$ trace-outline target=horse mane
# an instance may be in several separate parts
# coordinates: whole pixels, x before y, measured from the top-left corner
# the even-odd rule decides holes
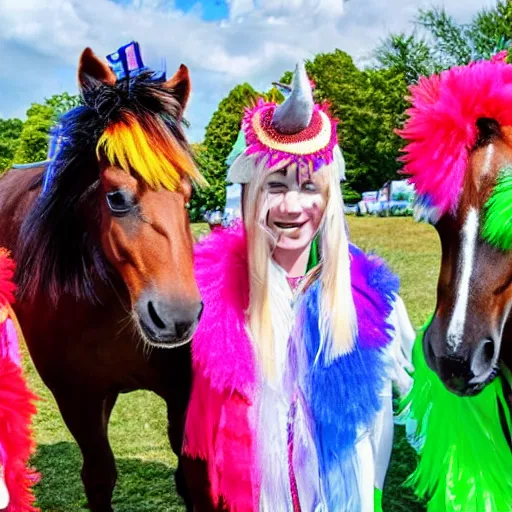
[[[453,212],[458,205],[470,154],[479,141],[479,130],[476,122],[482,118],[494,119],[501,127],[512,125],[512,65],[505,63],[501,54],[499,59],[475,62],[462,66],[457,66],[430,77],[421,77],[418,84],[410,87],[412,107],[406,111],[409,117],[403,129],[396,132],[407,141],[401,161],[405,163],[402,173],[408,175],[410,180],[415,186],[419,199],[419,204],[435,210],[437,219],[449,211]]]
[[[98,228],[99,212],[98,195],[94,193],[100,185],[98,158],[103,156],[128,172],[135,172],[153,188],[176,186],[176,176],[186,173],[193,181],[200,182],[201,177],[194,165],[182,128],[182,107],[174,92],[153,79],[153,72],[147,71],[136,76],[120,80],[114,85],[106,85],[89,77],[81,92],[81,104],[62,116],[52,132],[52,142],[57,142],[57,149],[43,176],[42,190],[22,224],[18,244],[17,278],[19,297],[32,298],[39,291],[46,293],[55,304],[62,294],[70,294],[78,299],[97,300],[94,290],[98,281],[109,282],[110,270],[101,250]],[[151,162],[137,160],[137,151],[133,144],[145,140],[147,150],[144,155]],[[167,162],[171,158],[177,163],[175,168]],[[130,129],[136,130],[134,141]],[[155,158],[159,166],[155,168]]]

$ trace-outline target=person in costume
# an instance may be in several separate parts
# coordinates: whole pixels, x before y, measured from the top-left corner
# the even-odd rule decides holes
[[[14,265],[6,250],[0,248],[0,510],[10,512],[35,512],[39,510],[33,506],[34,498],[31,488],[37,481],[37,476],[28,465],[29,459],[34,450],[34,444],[30,427],[32,417],[36,411],[34,404],[35,397],[26,385],[22,372],[18,341],[21,336],[21,332],[15,316],[10,306],[13,300],[15,287],[12,281]]]
[[[229,182],[242,184],[242,222],[214,232],[196,246],[196,276],[205,307],[193,344],[193,384],[186,421],[182,463],[196,511],[213,510],[279,512],[347,511],[368,512],[380,507],[379,497],[391,452],[393,421],[391,398],[391,378],[408,387],[400,343],[404,332],[409,342],[415,337],[398,294],[398,280],[379,258],[368,256],[347,241],[340,182],[344,176],[343,156],[337,143],[336,124],[324,106],[316,105],[303,64],[298,64],[287,99],[279,106],[261,101],[245,113],[241,132],[230,157]]]

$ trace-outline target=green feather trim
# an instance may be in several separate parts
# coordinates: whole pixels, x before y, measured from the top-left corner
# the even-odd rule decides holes
[[[504,251],[512,250],[512,167],[508,166],[500,171],[495,188],[485,205],[485,216],[482,237],[491,244]]]
[[[512,452],[510,447],[511,417],[504,395],[504,377],[498,377],[475,397],[460,397],[448,391],[435,373],[428,368],[424,357],[422,340],[426,325],[418,334],[413,351],[414,385],[401,404],[401,415],[405,417],[408,426],[414,425],[411,443],[419,447],[419,463],[414,473],[409,477],[407,484],[413,487],[420,498],[428,500],[428,512],[501,512],[512,510]],[[504,432],[500,419],[500,410],[508,429],[508,433]]]
[[[379,489],[375,487],[374,490],[374,512],[383,512],[382,503],[382,498],[383,494],[382,490]]]
[[[307,265],[306,272],[307,272],[318,265],[320,259],[319,252],[319,235],[317,235],[313,240],[311,244],[310,252]]]

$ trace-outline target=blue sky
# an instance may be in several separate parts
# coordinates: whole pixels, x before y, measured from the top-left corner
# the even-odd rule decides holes
[[[168,1],[160,2],[160,6],[169,9],[175,9],[187,13],[196,9],[199,13],[200,18],[206,21],[217,21],[229,18],[229,8],[228,3],[224,0],[175,0],[174,2]],[[134,0],[112,0],[116,3],[123,5],[134,5]]]
[[[341,0],[32,0],[0,0],[0,117],[25,117],[25,112],[32,102],[43,102],[44,98],[65,91],[77,93],[76,72],[80,52],[88,45],[101,58],[134,39],[140,43],[146,64],[158,68],[165,59],[168,76],[183,63],[188,66],[192,81],[192,93],[186,115],[191,125],[188,134],[190,141],[201,141],[206,126],[218,104],[231,88],[242,82],[250,82],[257,90],[264,91],[287,70],[292,70],[299,59],[312,59],[315,54],[340,48],[350,54],[359,66],[370,60],[372,50],[391,32],[410,32],[413,28],[412,22],[420,6],[443,5],[460,22],[467,22],[482,7],[494,5],[496,0],[350,0],[345,3]]]
[[[214,21],[229,18],[229,9],[225,0],[203,0],[199,2],[187,0],[176,0],[175,5],[176,8],[186,12],[190,11],[197,3],[200,3],[203,11],[202,18],[207,21]]]

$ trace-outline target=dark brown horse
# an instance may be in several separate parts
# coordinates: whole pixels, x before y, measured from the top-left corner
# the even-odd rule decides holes
[[[459,395],[475,395],[499,373],[501,364],[512,367],[512,65],[506,62],[506,52],[501,52],[493,58],[451,68],[431,77],[422,77],[410,89],[411,106],[404,128],[398,132],[407,142],[402,160],[405,164],[404,172],[415,186],[417,195],[416,214],[436,227],[441,242],[442,256],[437,293],[437,304],[431,321],[423,336],[423,346],[427,363],[439,376],[448,389]]]
[[[62,117],[58,135],[59,148],[53,162],[28,169],[12,169],[0,181],[0,245],[10,249],[17,263],[18,298],[15,310],[24,332],[31,357],[44,382],[52,391],[64,420],[78,444],[83,456],[82,477],[90,508],[95,512],[112,511],[111,500],[117,476],[115,462],[107,435],[109,418],[119,393],[147,388],[167,401],[170,442],[175,453],[180,455],[183,421],[190,384],[190,340],[203,307],[193,273],[192,240],[186,207],[194,181],[202,181],[191,157],[180,125],[190,89],[188,71],[184,65],[168,82],[158,81],[150,71],[118,81],[110,68],[87,49],[81,55],[78,76],[84,104]],[[176,475],[178,493],[185,495],[180,466]]]
[[[478,119],[478,139],[470,153],[459,204],[455,213],[443,215],[435,225],[441,241],[442,255],[435,315],[424,336],[424,349],[429,366],[437,372],[447,387],[457,394],[466,395],[475,394],[496,376],[501,359],[509,368],[512,363],[512,324],[510,317],[512,302],[512,253],[501,249],[482,236],[487,216],[486,206],[495,189],[500,171],[512,165],[512,140],[509,129],[502,129],[494,119]]]
[[[428,365],[438,374],[448,389],[460,395],[472,395],[477,393],[496,376],[501,362],[512,367],[512,319],[510,313],[512,306],[512,251],[508,250],[485,235],[489,222],[496,222],[497,212],[489,208],[491,198],[496,194],[500,176],[512,169],[512,130],[507,127],[501,127],[496,120],[489,118],[479,118],[476,123],[476,142],[470,147],[460,194],[456,208],[431,221],[438,233],[441,241],[442,255],[437,292],[437,302],[433,318],[423,337],[424,351]],[[511,229],[505,222],[500,229],[504,230]]]

